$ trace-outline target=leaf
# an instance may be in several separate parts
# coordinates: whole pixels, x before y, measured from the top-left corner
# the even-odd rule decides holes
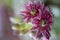
[[[23,34],[27,34],[25,33],[29,32],[32,27],[32,24],[30,23],[26,23],[25,27],[24,28],[21,32]]]
[[[24,22],[20,24],[16,24],[13,26],[13,30],[19,30],[20,30],[20,31],[24,29],[26,23]],[[14,28],[15,28],[16,29],[14,29]]]
[[[22,18],[20,17],[16,18],[12,18],[11,16],[10,21],[15,24],[21,23],[20,22]]]
[[[18,30],[20,33],[25,34],[28,32],[29,32],[33,25],[31,24],[33,23],[26,23],[26,21],[23,22],[19,24],[15,24],[12,29],[14,30]]]

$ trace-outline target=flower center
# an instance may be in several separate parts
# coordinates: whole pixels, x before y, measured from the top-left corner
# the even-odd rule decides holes
[[[31,13],[33,16],[36,14],[36,10],[32,10]]]
[[[46,25],[46,21],[44,20],[42,20],[42,26],[44,27]]]

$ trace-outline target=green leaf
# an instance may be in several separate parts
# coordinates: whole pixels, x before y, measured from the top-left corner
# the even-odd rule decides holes
[[[20,17],[16,18],[12,18],[11,16],[10,21],[15,24],[21,23],[19,22],[23,19]]]
[[[26,23],[26,21],[23,22],[19,24],[15,24],[15,26],[13,26],[13,30],[17,30],[21,32],[19,33],[26,34],[28,32],[29,32],[33,25],[31,24],[33,23]]]
[[[32,27],[32,23],[26,23],[25,27],[24,28],[21,32],[23,34],[27,34],[25,33],[29,32]]]

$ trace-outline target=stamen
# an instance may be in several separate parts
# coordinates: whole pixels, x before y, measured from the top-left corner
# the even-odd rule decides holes
[[[42,20],[42,26],[43,28],[46,24],[46,21],[44,20]]]
[[[37,14],[36,13],[36,10],[32,10],[31,13],[33,15]]]

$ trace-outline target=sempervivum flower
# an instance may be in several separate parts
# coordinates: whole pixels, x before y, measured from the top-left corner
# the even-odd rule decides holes
[[[45,36],[47,40],[48,39],[50,38],[50,32],[49,31],[51,30],[50,25],[46,24],[42,25],[44,24],[39,24],[41,25],[35,26],[31,29],[32,33],[34,31],[36,31],[34,36],[37,38],[40,38]]]
[[[32,1],[28,2],[28,4],[25,4],[25,11],[21,11],[23,12],[21,13],[24,17],[23,20],[26,19],[28,23],[30,21],[35,17],[38,19],[40,19],[41,13],[42,8],[43,9],[44,4],[42,3],[38,3],[38,2],[34,0],[34,2],[30,2]]]
[[[48,40],[49,40],[50,36],[51,24],[52,26],[53,20],[53,15],[49,10],[49,8],[45,6],[42,12],[41,13],[41,18],[39,19],[34,18],[32,22],[34,25],[34,27],[30,30],[32,31],[36,31],[35,34],[36,39],[37,38],[41,38],[42,37]],[[42,36],[41,37],[41,35],[42,35]],[[43,38],[43,40],[44,40],[44,39]]]

